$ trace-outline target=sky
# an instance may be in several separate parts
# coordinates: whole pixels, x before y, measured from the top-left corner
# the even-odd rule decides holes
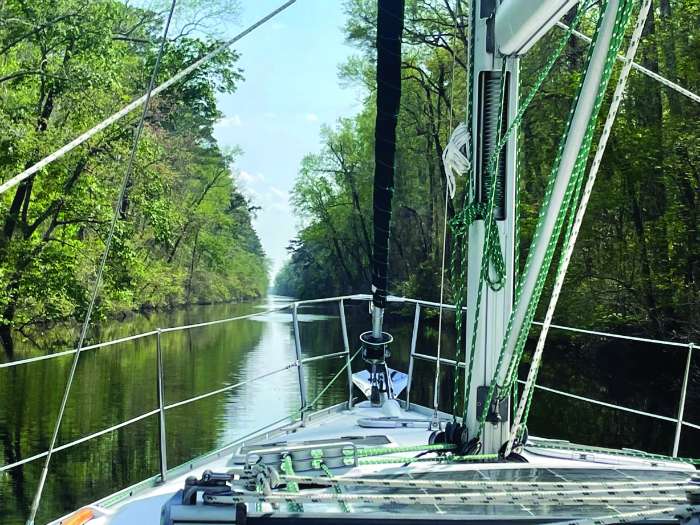
[[[237,178],[243,190],[260,209],[253,223],[272,266],[272,277],[280,269],[287,256],[286,247],[297,232],[298,221],[289,204],[290,193],[303,156],[320,150],[320,130],[322,124],[332,125],[340,116],[349,117],[360,111],[362,98],[356,88],[341,88],[338,77],[338,68],[355,50],[346,45],[342,28],[345,21],[342,0],[300,0],[295,4],[241,40],[233,48],[241,54],[238,65],[243,68],[245,80],[233,94],[219,95],[219,108],[225,116],[215,127],[215,136],[222,146],[239,146],[244,151],[236,164]],[[281,4],[281,0],[243,0],[241,4],[240,25],[230,30],[232,34],[243,29]]]

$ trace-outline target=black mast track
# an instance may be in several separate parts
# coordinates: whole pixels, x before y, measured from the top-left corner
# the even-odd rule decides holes
[[[378,308],[385,308],[388,291],[389,241],[394,183],[396,141],[396,129],[401,97],[401,41],[403,29],[404,7],[404,0],[378,0],[377,29],[377,108],[375,134],[375,169],[373,203],[374,219],[373,223],[374,235],[372,262],[373,305]]]

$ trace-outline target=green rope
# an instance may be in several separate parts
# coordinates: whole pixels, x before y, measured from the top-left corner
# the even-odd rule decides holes
[[[363,458],[358,460],[358,465],[370,465],[393,464],[409,464],[419,462],[445,462],[449,463],[466,462],[478,462],[495,461],[499,459],[498,454],[491,454],[471,455],[465,456],[449,454],[444,456],[427,457],[397,457],[375,458]]]
[[[506,343],[510,337],[514,317],[511,313],[494,375],[491,381],[479,422],[479,435],[482,433],[490,404],[497,386],[501,388],[501,395],[508,396],[517,376],[517,367],[522,357],[528,333],[533,320],[537,304],[541,295],[564,222],[568,214],[573,213],[578,204],[577,200],[580,194],[584,171],[590,148],[599,110],[611,75],[615,57],[621,43],[625,28],[631,12],[632,0],[620,2],[616,16],[614,29],[598,91],[579,152],[569,181],[566,188],[562,205],[556,218],[552,234],[548,242],[544,260],[538,272],[533,296],[526,308],[525,320],[516,340],[515,348],[508,365],[504,385],[496,385],[505,355]],[[571,109],[564,134],[548,182],[532,244],[536,242],[547,212],[565,144],[571,128],[572,119],[582,87],[581,83],[574,103]],[[524,281],[523,275],[527,275],[533,253],[532,248],[529,252],[523,273],[517,284],[513,311],[514,313],[520,300]],[[597,41],[603,18],[601,10],[593,40]],[[589,48],[586,64],[590,64],[595,44]]]
[[[255,486],[256,492],[256,493],[261,494],[263,494],[263,487],[259,480],[256,480]],[[255,508],[256,512],[261,512],[262,510],[262,503],[258,501],[259,502],[256,502]]]
[[[359,465],[371,465],[380,464],[426,462],[442,462],[446,461],[451,462],[474,462],[498,459],[497,454],[489,454],[462,456],[449,453],[456,449],[456,445],[447,443],[442,444],[420,445],[397,447],[377,447],[357,449],[357,450],[349,448],[343,449],[343,455],[348,458],[357,458]],[[380,458],[375,456],[384,456],[409,452],[438,452],[444,450],[447,454],[428,458],[420,457],[388,457]]]
[[[333,479],[332,473],[325,463],[321,461],[320,466],[324,473],[329,479]],[[341,500],[339,503],[341,510],[345,513],[350,513],[351,511],[350,507],[346,502]],[[342,489],[340,485],[334,482],[333,486],[334,492],[338,495],[342,495]]]
[[[456,449],[456,445],[452,444],[435,444],[431,445],[421,445],[397,447],[377,447],[363,448],[355,450],[350,448],[343,449],[343,453],[345,456],[356,457],[366,457],[411,452],[438,451],[448,451]]]
[[[526,448],[537,448],[563,450],[586,453],[600,453],[619,456],[639,458],[655,461],[663,461],[676,462],[696,465],[700,465],[700,458],[695,458],[675,457],[641,451],[626,449],[612,449],[587,445],[582,445],[556,442],[551,444],[535,443],[526,446]]]
[[[602,86],[597,95],[594,105],[594,112],[591,118],[596,120],[614,66],[618,51],[624,37],[625,29],[631,15],[633,5],[633,1],[629,0],[624,7],[618,8],[618,19],[612,35],[611,44],[604,66]],[[586,164],[592,141],[595,122],[592,127],[590,123],[584,138],[586,145],[586,153],[585,157],[578,156],[574,167],[578,180],[575,194],[572,200],[573,205],[569,213],[567,225],[565,229],[562,245],[567,246],[571,237],[580,200],[580,195],[584,184]],[[526,393],[526,405],[521,426],[518,430],[518,438],[522,437],[523,433],[526,428],[535,388]],[[517,384],[517,363],[509,375],[511,384]],[[564,263],[564,254],[562,254],[557,264],[557,273],[559,273]],[[620,9],[622,9],[622,20],[620,20]],[[589,50],[592,51],[593,45]],[[528,333],[530,324],[528,324]]]
[[[597,117],[612,69],[617,51],[619,47],[629,15],[632,2],[628,0],[619,6],[612,39],[598,91],[580,150],[578,154],[561,209],[557,218],[556,225],[548,246],[544,262],[539,271],[535,293],[528,306],[526,321],[518,337],[515,354],[516,359],[511,359],[506,376],[508,382],[506,386],[512,384],[517,373],[517,365],[522,355],[529,330],[549,269],[563,224],[567,217],[572,226],[583,182],[583,175],[595,128]],[[571,126],[571,122],[580,93],[581,85],[575,101],[572,106],[566,128],[566,132],[561,141],[558,154],[551,172],[545,196],[545,204],[541,207],[538,223],[542,222],[550,200],[556,175],[561,161],[561,157]],[[601,12],[593,39],[597,41],[603,17]],[[516,304],[519,300],[522,290],[523,280],[519,280],[516,292]],[[589,64],[595,47],[593,44],[589,50],[586,64]],[[524,275],[528,269],[531,257],[530,253],[527,260]],[[568,226],[566,236],[571,232]],[[539,230],[539,223],[536,232]]]
[[[294,476],[295,474],[293,467],[292,460],[289,455],[285,455],[281,463],[280,468],[284,474],[290,476]],[[291,481],[287,481],[286,488],[287,492],[294,493],[299,493],[299,486],[297,482]],[[303,506],[299,503],[289,503],[288,505],[290,512],[303,512]]]
[[[496,461],[500,459],[499,454],[477,454],[473,455],[451,455],[446,457],[445,461],[452,462],[468,462],[491,461]]]
[[[451,264],[451,278],[455,292],[455,313],[457,356],[454,370],[453,417],[456,419],[459,384],[458,377],[458,364],[462,356],[463,318],[462,308],[466,300],[466,262],[461,258],[459,279],[456,275],[457,260],[460,254],[464,254],[465,250],[462,246],[466,243],[470,224],[479,218],[488,218],[493,222],[493,205],[495,199],[489,197],[488,208],[482,203],[468,203],[468,191],[463,208],[449,223],[453,234],[453,246]],[[500,152],[513,133],[519,126],[527,109],[545,81],[574,31],[578,27],[586,8],[581,8],[575,18],[539,73],[534,84],[520,106],[518,112],[506,131],[497,143],[487,165],[487,171],[490,175],[490,179],[494,180]],[[494,265],[497,274],[495,279],[489,279],[498,284],[501,280],[498,260],[503,260],[497,229],[491,228],[492,233],[485,238],[485,252],[495,255]],[[469,387],[473,370],[474,354],[470,346],[470,359],[466,372],[463,402],[463,410],[466,417],[469,400]],[[473,87],[471,81],[469,86],[468,121],[471,122],[472,110]],[[473,39],[471,45],[471,63],[473,68]],[[481,301],[479,297],[476,304],[478,309]],[[482,274],[484,262],[487,258],[482,258]],[[503,273],[505,276],[505,269],[503,265]]]

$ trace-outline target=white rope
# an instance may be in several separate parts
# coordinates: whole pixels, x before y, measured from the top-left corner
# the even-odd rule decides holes
[[[168,80],[154,88],[150,94],[146,94],[126,106],[67,144],[20,173],[0,185],[0,195],[6,191],[63,156],[101,131],[105,129],[146,103],[147,99],[155,96],[181,80],[186,76],[204,64],[242,38],[293,4],[297,0],[290,0],[285,3],[237,35],[216,48],[176,74]]]
[[[450,138],[443,152],[442,157],[448,190],[449,190],[450,198],[454,198],[456,191],[456,177],[465,175],[469,172],[471,165],[470,159],[471,151],[471,141],[469,128],[472,123],[466,121],[469,117],[468,113],[468,109],[470,101],[468,101],[467,108],[465,114],[465,122],[461,123],[453,130]],[[471,12],[468,17],[467,33],[469,37],[467,40],[467,56],[466,71],[471,72],[471,51],[472,35],[473,29],[471,25],[472,17]],[[457,9],[455,11],[461,14],[460,3],[458,0],[456,5]],[[450,129],[453,127],[450,122]],[[471,83],[472,79],[467,79]]]
[[[528,481],[510,481],[456,480],[434,479],[387,479],[356,477],[335,477],[331,479],[324,477],[296,475],[281,475],[280,479],[301,484],[322,485],[331,485],[338,484],[354,486],[401,488],[454,489],[479,489],[489,491],[519,491],[576,489],[577,492],[599,490],[624,492],[639,489],[646,491],[651,491],[655,489],[672,489],[683,490],[689,485],[687,480],[671,481],[667,480],[655,481],[595,481],[591,482],[561,481],[546,482]]]
[[[619,76],[602,133],[599,139],[596,151],[576,215],[568,243],[563,250],[563,257],[557,272],[553,289],[525,385],[511,429],[505,452],[506,458],[511,452],[515,441],[520,431],[520,425],[525,411],[529,402],[530,392],[534,389],[543,354],[544,346],[575,245],[607,143],[621,102],[623,98],[631,66],[638,47],[651,4],[651,0],[644,0],[639,12],[634,30],[624,60],[624,65]]]
[[[631,67],[667,87],[689,98],[695,102],[700,103],[700,96],[677,84],[635,62],[632,62]],[[576,37],[590,44],[591,42],[591,38],[576,30],[572,31]],[[570,28],[567,25],[561,22],[557,22],[558,27],[567,30]],[[621,55],[617,55],[617,59],[623,62],[626,62],[626,58]]]
[[[460,123],[454,130],[447,145],[443,151],[442,157],[450,198],[454,198],[456,191],[456,177],[468,173],[470,166],[470,162],[465,153],[470,143],[470,137],[468,128],[465,123]]]
[[[609,525],[621,523],[629,523],[641,521],[651,518],[674,517],[684,517],[700,511],[700,507],[693,505],[681,505],[672,507],[614,514],[600,517],[553,523],[552,525]]]
[[[583,506],[628,505],[656,505],[681,504],[685,502],[685,494],[672,495],[664,493],[657,496],[651,496],[646,494],[617,496],[603,491],[600,495],[590,495],[576,491],[556,491],[510,492],[458,493],[444,493],[432,494],[418,493],[386,494],[341,494],[324,492],[294,493],[280,493],[268,495],[260,495],[256,493],[227,495],[203,495],[204,503],[228,504],[246,502],[271,503],[315,503],[338,502],[374,504],[383,503],[402,505],[431,504],[438,503],[464,505],[480,505],[491,504],[506,505]]]

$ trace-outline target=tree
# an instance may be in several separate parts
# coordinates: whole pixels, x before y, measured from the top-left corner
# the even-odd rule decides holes
[[[700,331],[699,236],[698,196],[700,192],[700,142],[695,124],[700,117],[700,106],[642,74],[633,72],[598,178],[558,308],[558,319],[567,324],[617,327],[658,336],[667,335],[693,340]],[[463,116],[468,84],[464,69],[468,39],[466,33],[469,1],[407,1],[403,49],[402,101],[397,132],[396,188],[391,236],[391,291],[435,300],[439,287],[445,184],[441,156],[451,130]],[[366,94],[364,107],[356,117],[341,119],[333,129],[324,130],[321,152],[306,156],[299,173],[294,202],[305,223],[292,247],[289,266],[278,278],[278,286],[301,297],[368,291],[369,284],[364,272],[368,264],[364,230],[370,231],[374,102],[376,2],[368,0],[347,0],[346,36],[360,51],[341,68],[341,81],[362,86]],[[572,38],[529,109],[520,128],[519,178],[521,266],[529,247],[547,179],[585,61],[588,45]],[[700,2],[656,0],[637,56],[643,65],[697,92],[700,88],[700,56],[698,40]],[[522,86],[531,86],[562,33],[555,28],[521,60]],[[594,9],[584,17],[582,30],[591,33],[596,23]],[[450,201],[447,216],[455,212]]]
[[[251,226],[249,206],[238,190],[232,174],[237,152],[221,152],[212,134],[215,121],[221,116],[216,104],[217,92],[232,92],[242,79],[235,52],[227,50],[152,101],[144,132],[139,144],[134,173],[125,194],[96,316],[140,308],[168,307],[189,302],[212,302],[259,296],[267,288],[267,267],[260,244]],[[5,180],[38,161],[145,91],[158,48],[163,14],[113,1],[53,0],[46,2],[9,1],[0,4],[0,50],[0,123],[6,131],[0,141],[0,178]],[[13,329],[27,334],[31,326],[55,320],[81,318],[114,207],[114,201],[132,142],[136,115],[115,124],[0,197],[0,336],[7,354],[12,355]],[[190,36],[181,30],[166,42],[160,75],[161,82],[221,43]],[[214,6],[199,5],[199,24]]]

